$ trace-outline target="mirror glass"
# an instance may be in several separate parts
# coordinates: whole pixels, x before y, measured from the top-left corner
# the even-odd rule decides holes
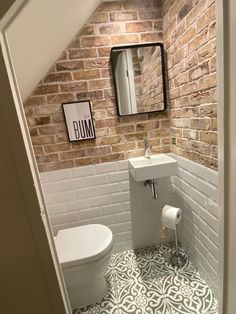
[[[163,45],[159,42],[154,44],[150,44],[118,47],[112,48],[111,55],[112,68],[115,87],[116,100],[118,109],[118,113],[120,116],[137,114],[151,112],[162,111],[166,109],[166,93],[165,82]]]

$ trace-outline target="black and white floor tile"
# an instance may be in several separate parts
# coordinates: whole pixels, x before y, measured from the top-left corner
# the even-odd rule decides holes
[[[144,249],[132,250],[113,255],[106,274],[106,279],[108,283],[108,291],[101,303],[89,306],[85,308],[75,310],[73,314],[218,314],[218,306],[217,301],[212,292],[193,266],[188,260],[182,268],[176,268],[170,265],[170,257],[173,252],[173,244],[162,245]]]

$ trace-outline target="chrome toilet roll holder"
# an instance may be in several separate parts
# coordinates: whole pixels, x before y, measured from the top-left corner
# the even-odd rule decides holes
[[[181,252],[179,245],[177,231],[177,225],[174,231],[175,233],[175,251],[171,257],[170,261],[172,265],[172,266],[176,267],[181,268],[185,265],[186,261],[186,255]]]
[[[187,258],[186,254],[184,254],[181,250],[179,246],[178,237],[177,229],[177,225],[176,223],[174,231],[175,243],[175,251],[170,258],[170,262],[172,266],[179,268],[181,268],[186,264]],[[163,235],[166,235],[166,227],[162,227],[162,231]],[[164,209],[161,209],[161,213],[162,211]],[[179,218],[179,217],[180,216],[176,217]],[[180,215],[179,213],[178,215]]]

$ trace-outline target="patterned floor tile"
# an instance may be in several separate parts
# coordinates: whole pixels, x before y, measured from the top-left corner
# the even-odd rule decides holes
[[[171,314],[208,314],[212,312],[216,312],[218,307],[217,301],[214,297],[210,289],[204,280],[203,281],[196,271],[192,272],[191,271],[185,272],[182,270],[180,271],[160,279],[160,283],[162,288],[162,292],[165,296],[168,304],[171,310]]]
[[[117,299],[119,306],[119,314],[126,314],[130,313],[139,314],[143,314],[147,313],[154,314],[170,313],[168,309],[168,305],[165,299],[164,295],[162,295],[161,290],[158,283],[155,279],[151,279],[147,281],[143,280],[143,281],[136,280],[138,281],[130,282],[126,283],[126,282],[121,283],[118,287],[117,294]]]
[[[100,303],[93,305],[88,306],[80,309],[74,314],[119,314],[118,309],[118,307],[116,295],[114,292],[115,291],[108,290],[107,294],[106,295]]]
[[[89,306],[85,308],[76,310],[75,314],[174,314],[217,314],[218,307],[217,302],[207,284],[200,276],[192,264],[186,259],[185,265],[181,268],[171,266],[170,262],[170,258],[174,252],[174,244],[170,243],[138,250],[131,250],[116,254],[112,256],[109,266],[106,272],[105,277],[108,283],[108,291],[101,303]]]

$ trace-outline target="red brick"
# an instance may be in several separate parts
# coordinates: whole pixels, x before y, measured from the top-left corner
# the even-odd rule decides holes
[[[76,94],[76,99],[79,100],[99,100],[104,98],[103,93],[103,91],[101,90],[94,90],[96,91],[81,92]]]
[[[88,85],[90,90],[95,90],[109,87],[111,83],[109,79],[102,79],[98,80],[92,80],[88,82],[90,84]]]
[[[45,144],[44,149],[46,153],[51,153],[64,151],[68,151],[71,147],[69,143],[62,143],[58,144],[46,145]]]
[[[99,70],[95,69],[87,70],[75,72],[74,71],[73,76],[74,80],[87,80],[100,78],[100,74]]]
[[[84,27],[83,27],[81,31],[80,32],[81,37],[83,35],[95,35],[95,27],[92,25],[88,25]]]
[[[79,49],[73,50],[69,50],[69,58],[72,59],[82,59],[98,57],[97,56],[96,48],[81,48]]]
[[[111,22],[116,21],[126,21],[137,20],[137,13],[135,12],[129,11],[131,12],[114,12],[110,13],[110,18]]]
[[[137,43],[139,42],[139,38],[137,34],[133,34],[127,35],[127,34],[125,35],[112,35],[111,40],[111,41],[113,45],[124,44],[133,43]]]
[[[39,171],[42,172],[52,171],[62,169],[70,168],[74,167],[74,162],[72,160],[68,160],[66,161],[62,161],[52,162],[44,164],[39,164],[38,167]]]
[[[76,167],[78,166],[82,166],[94,164],[99,164],[101,161],[100,157],[88,157],[84,158],[74,159],[74,163]]]
[[[108,37],[106,36],[86,36],[82,38],[82,46],[85,48],[89,47],[93,47],[106,46],[110,44],[110,41]]]
[[[111,1],[107,2],[103,2],[99,7],[99,11],[121,11],[122,9],[122,2],[120,1]]]
[[[97,27],[99,34],[112,34],[121,33],[122,31],[122,25],[114,24],[110,24],[112,23],[103,25]]]
[[[88,89],[88,85],[86,81],[82,81],[80,82],[76,82],[64,84],[61,84],[60,87],[61,92],[70,92],[87,91]]]
[[[57,85],[39,85],[34,91],[34,95],[40,95],[53,94],[59,92],[59,86]]]
[[[112,154],[101,156],[101,162],[105,162],[114,161],[121,160],[125,159],[125,157],[124,153],[114,153]]]
[[[55,140],[55,135],[48,135],[46,136],[40,136],[32,138],[32,141],[33,145],[39,145],[50,144],[55,143],[56,139]]]
[[[47,100],[49,104],[60,104],[66,102],[71,102],[75,100],[75,95],[71,93],[67,93],[63,94],[59,94],[51,95],[47,96]]]
[[[152,31],[152,21],[145,21],[141,22],[136,22],[126,23],[125,26],[125,31],[129,33],[129,32],[133,33],[138,32],[143,32]]]
[[[52,73],[48,74],[44,80],[44,82],[49,83],[61,82],[70,81],[72,80],[72,76],[71,73],[65,72],[61,72],[57,73]]]
[[[89,69],[106,68],[108,68],[110,65],[109,61],[110,62],[109,58],[100,58],[96,59],[88,60],[86,62],[86,67]]]
[[[80,61],[68,61],[58,62],[56,65],[56,70],[59,71],[64,71],[69,70],[67,71],[79,70],[83,70],[84,68],[84,61],[82,60],[78,60]]]
[[[161,10],[143,10],[138,13],[139,17],[139,20],[149,20],[158,19],[162,18],[162,14]]]
[[[109,47],[100,47],[102,48],[97,48],[98,56],[101,57],[109,57],[111,52],[111,48]]]
[[[155,32],[151,33],[141,33],[140,36],[141,42],[159,42],[163,40],[163,37],[162,32]]]
[[[190,70],[189,74],[189,78],[191,81],[194,80],[198,79],[208,74],[209,74],[209,67],[208,62],[205,62],[201,64],[191,70]]]
[[[109,14],[105,12],[99,12],[95,13],[90,20],[90,23],[105,23],[109,22]]]

